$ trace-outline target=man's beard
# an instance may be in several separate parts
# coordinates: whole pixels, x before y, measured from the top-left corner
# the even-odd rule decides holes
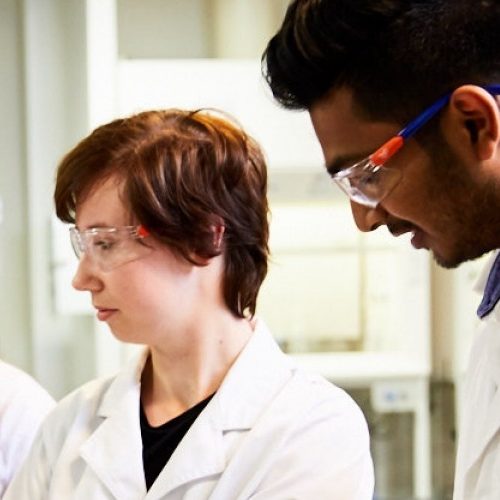
[[[474,175],[450,149],[447,144],[443,147],[439,148],[430,167],[436,174],[430,184],[434,195],[443,199],[443,209],[441,226],[442,234],[450,239],[451,250],[450,255],[445,256],[431,250],[436,263],[444,268],[452,269],[467,261],[474,260],[494,249],[500,247],[500,177],[496,183],[487,182],[478,175]],[[478,170],[482,167],[477,165]]]

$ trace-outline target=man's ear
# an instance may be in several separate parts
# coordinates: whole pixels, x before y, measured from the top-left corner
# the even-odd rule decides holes
[[[496,152],[500,138],[499,134],[500,126],[500,115],[497,102],[494,96],[479,86],[471,85],[463,85],[455,90],[451,95],[447,113],[444,118],[445,130],[449,143],[454,143],[459,149],[466,147],[475,156],[476,160],[484,161],[493,157]]]

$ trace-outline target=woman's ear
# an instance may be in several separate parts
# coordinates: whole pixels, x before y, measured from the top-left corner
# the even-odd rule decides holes
[[[225,231],[225,226],[221,223],[219,224],[213,225],[212,224],[211,229],[213,233],[213,245],[215,250],[219,252],[220,251],[221,251],[223,239]]]
[[[212,234],[212,247],[207,250],[206,249],[202,252],[194,250],[190,253],[190,260],[200,266],[207,266],[213,258],[221,254],[223,249],[223,242],[225,230],[225,226],[223,222],[223,219],[217,216],[213,218],[213,223],[209,226]],[[206,237],[211,237],[207,233]],[[207,243],[206,239],[203,243]]]
[[[500,139],[499,135],[500,125],[500,115],[497,102],[494,96],[481,87],[474,85],[463,85],[455,90],[450,97],[449,108],[444,121],[449,132],[448,142],[456,142],[457,147],[467,147],[479,161],[484,161],[493,157],[496,152]]]

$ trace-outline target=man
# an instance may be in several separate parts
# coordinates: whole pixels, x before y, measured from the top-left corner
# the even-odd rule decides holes
[[[464,415],[460,432],[454,498],[472,500],[500,499],[500,197],[500,3],[488,0],[295,0],[290,4],[282,27],[269,43],[263,57],[265,76],[277,100],[287,108],[307,110],[322,148],[329,174],[350,198],[353,217],[360,231],[371,231],[384,224],[394,236],[410,232],[413,247],[429,249],[440,266],[451,268],[492,251],[491,263],[482,280],[485,295],[477,312],[482,319],[482,330],[476,337],[468,370]]]

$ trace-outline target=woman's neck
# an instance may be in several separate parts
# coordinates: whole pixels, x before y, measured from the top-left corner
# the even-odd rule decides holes
[[[151,425],[159,425],[177,416],[217,391],[225,376],[252,334],[254,325],[246,319],[238,319],[231,315],[224,315],[216,321],[204,321],[200,324],[176,335],[177,341],[171,345],[151,346],[151,352],[143,371],[141,383],[141,401],[147,418]]]

